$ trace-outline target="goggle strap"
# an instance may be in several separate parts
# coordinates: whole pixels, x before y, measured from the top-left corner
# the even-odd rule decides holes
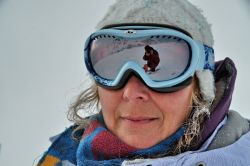
[[[204,46],[205,58],[205,60],[204,69],[208,69],[214,71],[215,68],[214,63],[214,49],[206,45],[202,45]]]

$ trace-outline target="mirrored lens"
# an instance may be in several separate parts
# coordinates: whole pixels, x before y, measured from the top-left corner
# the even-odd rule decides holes
[[[177,37],[171,36],[151,36],[146,38],[134,39],[129,39],[118,38],[114,36],[109,36],[103,35],[97,37],[92,41],[90,49],[90,56],[92,64],[96,73],[100,76],[104,78],[114,80],[117,75],[124,64],[130,61],[136,62],[148,75],[152,80],[157,81],[163,81],[172,79],[178,77],[188,68],[191,57],[191,52],[189,46],[187,42]]]

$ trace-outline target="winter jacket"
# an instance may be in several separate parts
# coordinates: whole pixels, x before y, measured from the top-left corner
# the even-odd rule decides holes
[[[197,149],[190,151],[188,151],[178,155],[154,159],[138,159],[130,161],[125,161],[121,164],[124,166],[178,166],[225,166],[245,166],[250,165],[250,122],[246,119],[242,117],[236,111],[228,111],[232,97],[236,75],[236,70],[232,61],[228,57],[224,60],[216,63],[215,77],[216,87],[216,97],[211,109],[211,115],[204,123],[204,128],[202,134],[202,138]],[[39,162],[38,166],[51,166],[55,165],[66,166],[74,166],[77,162],[76,154],[78,146],[78,142],[72,139],[72,132],[76,126],[71,126],[56,138],[49,149],[43,156]],[[84,129],[77,134],[82,135],[84,131]]]

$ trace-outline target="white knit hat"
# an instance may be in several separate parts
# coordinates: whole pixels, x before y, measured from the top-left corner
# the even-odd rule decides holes
[[[126,24],[159,24],[176,27],[182,29],[186,31],[191,35],[193,39],[201,42],[211,47],[213,46],[213,36],[211,31],[211,27],[199,9],[186,0],[117,0],[109,9],[107,13],[101,21],[97,24],[97,30],[107,26]],[[212,101],[215,96],[214,79],[213,73],[209,70],[204,70],[202,71],[196,72],[196,76],[197,76],[199,80],[200,89],[204,100],[208,101]]]

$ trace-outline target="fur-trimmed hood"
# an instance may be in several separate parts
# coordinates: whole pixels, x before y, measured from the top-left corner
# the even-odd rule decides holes
[[[233,91],[234,89],[237,72],[237,71],[233,62],[230,58],[226,58],[225,60],[217,62],[215,67],[216,67],[214,74],[215,79],[216,91],[215,99],[212,105],[210,112],[211,112],[210,117],[205,120],[204,124],[204,128],[202,134],[202,138],[200,142],[200,145],[204,143],[204,142],[213,132],[220,122],[224,119],[228,112],[231,103]]]

